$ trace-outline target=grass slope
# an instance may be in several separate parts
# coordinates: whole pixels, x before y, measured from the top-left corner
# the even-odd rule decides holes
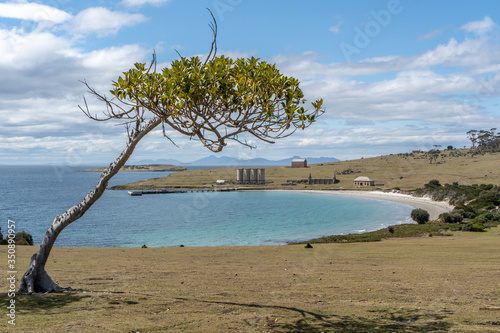
[[[308,243],[312,244],[319,243],[340,243],[363,242],[374,242],[386,239],[399,238],[425,237],[440,236],[447,236],[451,235],[450,231],[459,231],[461,225],[445,223],[437,221],[433,221],[422,224],[404,224],[391,226],[386,228],[370,232],[341,235],[332,235],[310,240],[308,241],[300,242],[300,244],[304,244]]]
[[[499,153],[473,156],[467,154],[468,150],[456,150],[454,151],[443,151],[437,161],[431,164],[426,153],[390,155],[363,159],[311,165],[307,168],[273,167],[265,167],[267,185],[258,185],[259,188],[314,189],[354,189],[353,180],[359,176],[368,176],[375,181],[376,186],[371,188],[411,190],[421,187],[432,179],[437,179],[443,184],[456,182],[466,185],[488,183],[500,186],[500,173],[494,171],[500,169],[500,157]],[[215,187],[216,180],[222,179],[231,184],[236,181],[236,173],[237,167],[189,170],[176,173],[164,178],[158,178],[124,185],[121,189],[138,189],[176,187]],[[295,186],[282,186],[289,180],[296,180],[305,179],[311,174],[313,178],[332,178],[335,172],[339,181],[336,185],[311,185],[299,184]],[[353,170],[351,174],[340,174],[346,170]],[[459,152],[461,156],[456,156]]]

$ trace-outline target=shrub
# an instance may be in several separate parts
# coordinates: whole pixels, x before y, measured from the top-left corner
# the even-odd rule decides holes
[[[467,206],[461,206],[458,212],[463,218],[470,219],[474,219],[478,214],[477,210],[474,209],[474,208]]]
[[[24,231],[23,231],[16,233],[14,239],[16,245],[33,245],[33,242],[32,235]],[[0,245],[4,245],[8,244],[8,240],[7,238],[3,239],[3,234],[2,236],[0,231]]]
[[[21,231],[15,235],[15,244],[18,245],[33,245],[33,242],[32,235],[29,234],[24,231]]]
[[[429,216],[429,214],[426,210],[418,208],[419,209],[413,209],[411,212],[411,218],[419,224],[424,224],[429,221],[430,214]]]
[[[483,212],[477,217],[480,218],[481,218],[485,220],[485,221],[489,221],[494,219],[494,216],[492,212],[486,211],[484,212]]]
[[[493,189],[494,185],[492,184],[481,184],[479,187],[480,189],[485,190],[489,190]]]
[[[482,217],[478,216],[479,217],[474,218],[471,223],[479,224],[483,224],[488,221]]]
[[[462,231],[483,232],[485,228],[483,224],[481,223],[469,223],[462,227]]]
[[[440,221],[446,223],[459,223],[463,221],[463,216],[458,213],[441,213],[439,217]]]
[[[451,214],[446,212],[441,214],[440,214],[438,218],[439,221],[446,223],[451,223],[449,222]]]
[[[440,187],[441,185],[439,181],[439,180],[434,179],[430,181],[429,182],[429,183],[425,185],[428,185],[430,187]]]
[[[481,193],[478,199],[478,206],[482,207],[486,207],[492,209],[499,205],[500,205],[500,193],[498,192],[484,192],[482,193]]]

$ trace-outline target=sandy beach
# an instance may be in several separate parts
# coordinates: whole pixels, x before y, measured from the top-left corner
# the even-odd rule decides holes
[[[450,212],[455,207],[444,201],[434,201],[428,197],[415,197],[410,195],[393,192],[371,191],[362,191],[342,190],[340,191],[309,191],[314,192],[326,193],[334,195],[354,196],[373,199],[393,201],[396,202],[414,207],[423,209],[429,212],[431,220],[437,219],[441,213]]]

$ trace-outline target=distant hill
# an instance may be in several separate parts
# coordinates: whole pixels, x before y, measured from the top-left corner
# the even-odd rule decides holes
[[[129,162],[128,164],[133,165],[144,165],[159,164],[178,165],[182,165],[187,164],[183,162],[175,159],[159,159],[155,160],[151,159],[144,159],[142,160],[133,162]]]
[[[143,160],[132,163],[133,164],[171,164],[185,166],[221,166],[228,167],[237,166],[252,167],[263,166],[261,167],[270,166],[286,166],[291,164],[292,159],[301,158],[303,157],[295,156],[289,158],[278,160],[269,160],[264,158],[244,159],[240,159],[224,156],[219,157],[212,155],[188,163],[184,163],[180,161],[173,159]],[[306,157],[308,164],[327,163],[339,161],[337,158],[331,157],[318,157],[320,158]]]

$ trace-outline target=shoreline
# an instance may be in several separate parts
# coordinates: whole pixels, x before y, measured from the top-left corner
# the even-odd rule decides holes
[[[430,220],[436,220],[441,213],[450,212],[453,210],[454,206],[442,201],[435,201],[427,197],[417,197],[407,194],[398,193],[394,192],[372,191],[341,190],[332,191],[304,190],[305,192],[322,193],[335,195],[352,196],[371,199],[391,201],[411,206],[415,208],[420,208],[426,210],[430,215]]]
[[[253,191],[271,191],[300,192],[321,194],[328,195],[347,196],[364,198],[369,199],[390,201],[417,208],[424,209],[429,212],[430,220],[436,220],[442,212],[450,212],[454,207],[446,202],[433,200],[428,197],[417,197],[407,194],[393,192],[373,191],[351,190],[305,190],[261,189],[247,189],[243,190],[237,190],[242,192]],[[292,243],[294,242],[289,241],[284,244],[264,245],[228,245],[190,246],[188,247],[203,248],[232,247],[240,247],[255,246],[259,247],[264,246],[280,246]],[[176,244],[171,246],[163,246],[157,247],[153,246],[150,248],[177,248]],[[376,230],[366,230],[358,233],[366,233]],[[113,246],[109,248],[129,248],[127,247],[119,247]],[[304,238],[304,241],[311,240],[308,238]],[[389,223],[388,225],[395,225],[393,222],[393,224]],[[60,246],[64,248],[68,246]],[[408,214],[408,220],[410,217]]]
[[[372,191],[354,190],[319,190],[321,189],[309,190],[270,189],[262,188],[247,188],[243,189],[233,189],[229,190],[217,189],[211,189],[211,191],[218,191],[222,192],[231,191],[280,191],[295,192],[318,193],[345,196],[350,196],[370,199],[390,201],[426,210],[429,214],[429,220],[437,220],[440,214],[447,212],[451,212],[454,208],[454,206],[445,201],[436,201],[427,196],[419,197],[411,195],[392,191],[388,192],[377,190]],[[112,190],[123,190],[121,189],[109,188]]]

